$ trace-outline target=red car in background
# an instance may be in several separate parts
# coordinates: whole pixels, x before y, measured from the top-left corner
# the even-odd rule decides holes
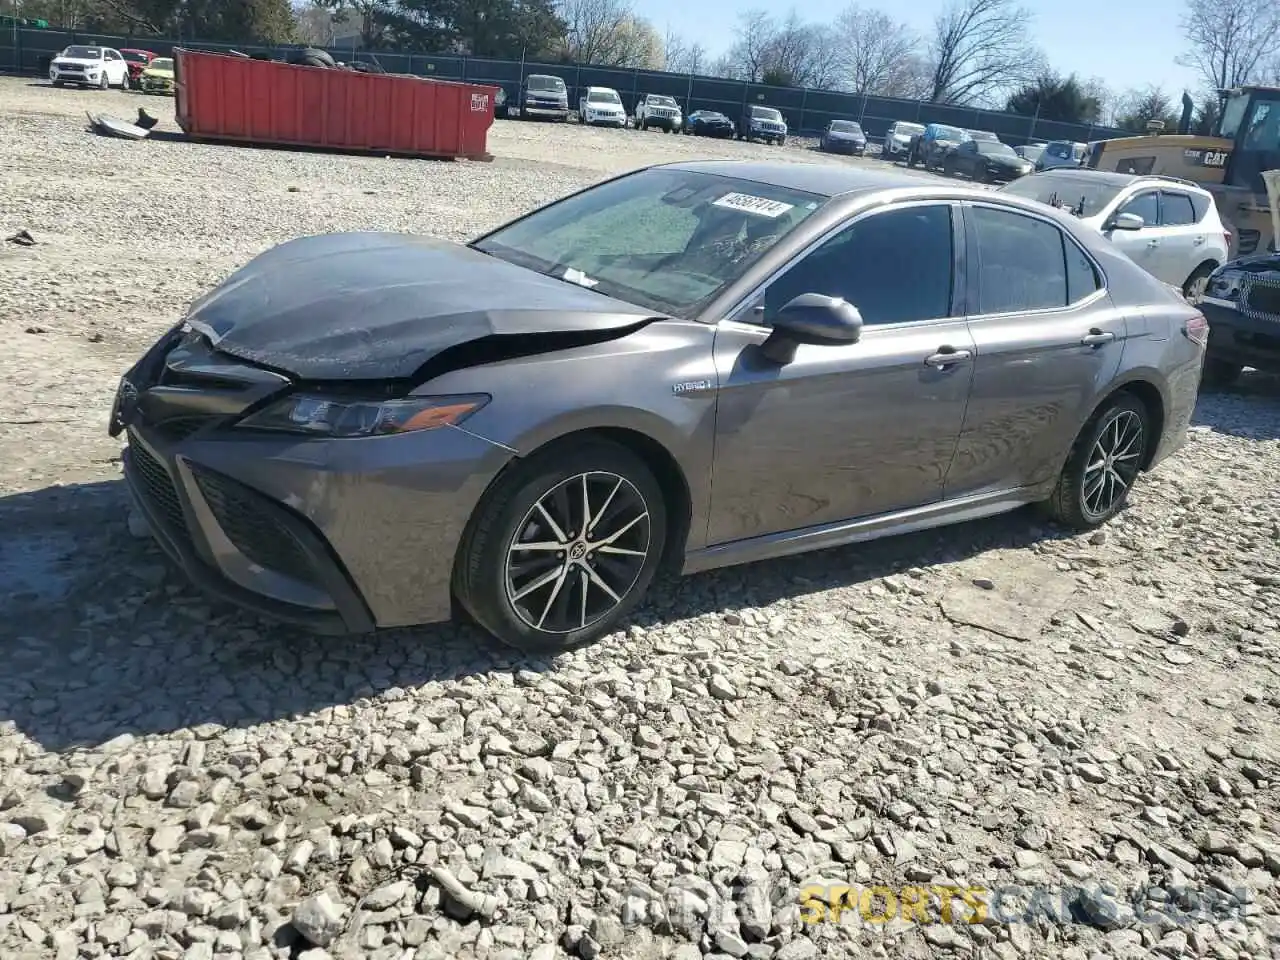
[[[127,63],[129,74],[129,86],[137,90],[140,86],[140,78],[143,71],[148,67],[152,60],[156,58],[157,54],[147,50],[127,48],[121,48],[119,51]]]

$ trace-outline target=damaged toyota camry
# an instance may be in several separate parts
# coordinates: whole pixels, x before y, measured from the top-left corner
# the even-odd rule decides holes
[[[264,252],[198,301],[120,380],[109,431],[126,437],[125,482],[154,539],[200,586],[245,608],[322,632],[361,632],[467,617],[506,643],[528,650],[564,649],[605,635],[638,604],[659,572],[687,573],[932,527],[1042,503],[1055,518],[1080,530],[1099,526],[1121,509],[1135,480],[1184,442],[1208,335],[1203,315],[1070,217],[1033,202],[899,174],[806,163],[714,161],[654,166],[595,184],[462,245],[407,235],[360,233],[302,237]]]

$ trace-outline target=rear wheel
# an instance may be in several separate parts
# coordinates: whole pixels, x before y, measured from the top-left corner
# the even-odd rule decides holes
[[[453,591],[461,604],[479,624],[507,645],[531,652],[572,649],[608,633],[638,604],[654,578],[665,546],[666,506],[661,487],[642,460],[625,448],[600,439],[548,449],[515,466],[485,497],[472,517],[456,562]]]
[[[1089,422],[1079,436],[1065,464],[1053,494],[1044,505],[1055,520],[1080,530],[1093,529],[1108,521],[1123,508],[1132,485],[1140,472],[1147,446],[1149,433],[1148,414],[1143,404],[1134,396],[1123,392],[1110,400]]]
[[[1207,287],[1208,279],[1214,269],[1214,264],[1202,264],[1185,281],[1182,288],[1183,295],[1190,303],[1195,304],[1203,297]]]
[[[1208,389],[1217,389],[1231,386],[1238,380],[1243,370],[1243,365],[1210,357],[1207,357],[1202,368],[1201,387]]]

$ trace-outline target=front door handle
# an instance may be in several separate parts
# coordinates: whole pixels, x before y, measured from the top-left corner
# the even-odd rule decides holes
[[[1147,248],[1154,248],[1159,246],[1160,242],[1158,239],[1152,239],[1147,242]]]
[[[958,350],[948,347],[941,347],[938,352],[925,358],[926,365],[938,368],[966,362],[972,358],[971,352],[966,350]]]
[[[1116,336],[1114,332],[1108,331],[1103,331],[1097,328],[1092,328],[1088,334],[1081,339],[1081,345],[1094,346],[1114,341]]]

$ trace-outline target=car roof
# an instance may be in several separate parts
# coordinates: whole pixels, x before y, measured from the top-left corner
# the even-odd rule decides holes
[[[1122,187],[1141,182],[1154,185],[1175,186],[1190,192],[1207,193],[1204,188],[1192,181],[1158,175],[1146,175],[1125,173],[1116,171],[1105,171],[1088,168],[1067,168],[1049,169],[1034,176],[1045,178],[1086,178]]]
[[[669,168],[738,178],[831,197],[846,194],[907,187],[919,187],[928,183],[917,176],[891,170],[806,162],[746,160],[706,160],[679,162],[661,165]]]

